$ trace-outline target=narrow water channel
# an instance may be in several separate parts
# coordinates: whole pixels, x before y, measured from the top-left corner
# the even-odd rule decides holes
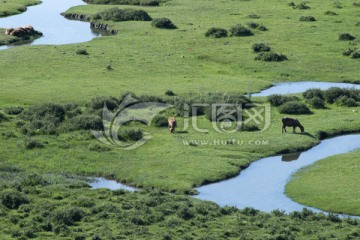
[[[85,5],[85,3],[81,0],[42,0],[42,3],[38,5],[28,7],[26,12],[16,15],[9,16],[4,18],[0,18],[0,28],[14,28],[28,25],[32,25],[36,31],[37,30],[43,33],[43,37],[39,38],[28,44],[35,45],[60,45],[65,44],[85,42],[102,35],[98,32],[94,32],[90,27],[90,22],[85,22],[69,20],[60,15],[63,12],[74,6]],[[13,44],[8,46],[0,46],[0,50],[13,47]]]
[[[277,156],[264,158],[254,162],[246,169],[242,171],[239,175],[230,179],[196,188],[200,195],[195,196],[196,198],[215,202],[221,206],[235,206],[240,208],[251,207],[262,211],[269,212],[278,209],[286,211],[284,212],[300,211],[305,207],[310,208],[294,201],[287,197],[284,192],[286,183],[290,180],[291,175],[303,167],[330,156],[346,153],[354,150],[360,148],[360,134],[355,134],[336,137],[324,140],[318,145],[300,154],[296,154],[284,156]],[[321,211],[317,209],[309,208],[317,212]]]

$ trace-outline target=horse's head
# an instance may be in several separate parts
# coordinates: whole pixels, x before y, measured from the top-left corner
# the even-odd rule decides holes
[[[299,127],[302,133],[304,132],[304,128],[301,124]]]

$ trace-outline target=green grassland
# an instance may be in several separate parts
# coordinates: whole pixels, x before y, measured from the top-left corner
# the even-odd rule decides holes
[[[242,94],[248,92],[248,86],[252,83],[252,91],[259,91],[277,82],[311,80],[341,82],[358,82],[360,74],[359,61],[341,54],[352,45],[337,38],[340,33],[349,32],[358,38],[358,8],[350,2],[341,3],[342,8],[335,8],[333,1],[310,1],[308,10],[292,9],[286,1],[210,1],[170,0],[158,7],[121,6],[121,8],[144,9],[153,18],[168,17],[178,28],[174,30],[155,29],[150,22],[133,21],[121,22],[104,22],[120,32],[116,35],[97,38],[89,42],[57,46],[23,46],[0,51],[0,186],[0,192],[16,191],[9,195],[27,197],[30,202],[13,209],[0,204],[0,238],[79,239],[211,239],[317,239],[344,238],[355,239],[359,236],[358,221],[310,213],[306,210],[286,215],[279,211],[270,214],[260,213],[253,209],[220,208],[211,203],[193,199],[185,194],[195,194],[194,187],[232,177],[261,157],[307,149],[320,142],[319,130],[329,136],[360,131],[359,107],[342,107],[328,103],[325,109],[311,109],[312,114],[296,116],[305,127],[306,134],[281,133],[281,115],[274,106],[270,112],[270,127],[262,132],[239,132],[224,134],[216,132],[203,114],[197,118],[199,127],[210,130],[207,134],[196,131],[192,125],[181,131],[187,118],[177,117],[179,126],[173,135],[167,129],[133,123],[123,128],[140,128],[152,134],[153,138],[141,147],[131,151],[105,146],[96,140],[88,130],[66,131],[51,135],[34,132],[26,135],[21,128],[26,123],[17,116],[5,114],[6,107],[21,106],[26,108],[49,102],[79,104],[82,113],[88,111],[88,102],[96,96],[113,96],[117,98],[125,92],[163,97],[166,90],[171,90],[184,99],[210,92]],[[107,190],[89,190],[81,180],[73,180],[74,176],[101,176],[117,180],[146,190],[135,193],[113,192]],[[255,35],[250,37],[206,38],[204,34],[211,27],[229,28],[239,23],[245,24],[250,21],[263,23],[269,31],[254,31]],[[268,44],[275,52],[285,54],[289,60],[281,62],[256,61],[251,45],[262,42]],[[115,6],[97,5],[86,5],[72,8],[66,12],[91,15]],[[43,148],[26,149],[28,139],[42,142]],[[317,22],[299,22],[299,16],[316,16]],[[38,182],[26,183],[27,178],[41,179]],[[337,16],[324,15],[329,10],[337,12]],[[254,98],[254,102],[265,103],[264,98]],[[87,55],[77,54],[77,50],[86,50]],[[242,144],[227,144],[234,139]],[[259,15],[258,19],[250,18],[251,14]],[[162,114],[166,116],[173,114],[171,110]],[[335,211],[346,211],[341,207]],[[65,118],[64,124],[71,119]]]
[[[144,9],[152,18],[167,17],[179,28],[175,30],[156,29],[148,22],[137,21],[117,22],[108,22],[112,28],[119,30],[117,35],[98,38],[86,43],[61,46],[34,46],[10,49],[1,53],[0,69],[8,69],[0,72],[1,84],[1,104],[14,103],[35,103],[43,101],[61,101],[65,100],[80,101],[90,98],[95,95],[116,95],[120,92],[129,91],[159,95],[168,89],[180,94],[203,91],[232,92],[247,92],[249,83],[253,83],[253,91],[258,91],[276,82],[309,80],[324,81],[358,81],[360,73],[357,60],[342,56],[342,52],[349,48],[349,42],[338,40],[338,34],[348,32],[358,37],[357,14],[358,9],[349,2],[342,4],[342,9],[334,8],[333,2],[314,1],[308,4],[312,8],[308,10],[292,9],[286,1],[224,1],[220,2],[198,1],[182,1],[172,0],[159,7],[142,7],[120,6],[124,8]],[[255,35],[250,37],[232,37],[217,39],[207,38],[203,35],[210,27],[222,27],[227,29],[239,23],[245,24],[250,21],[264,24],[269,30],[265,32],[254,30]],[[281,63],[254,61],[255,55],[251,49],[252,44],[261,42],[269,44],[275,52],[284,54],[290,59]],[[67,13],[93,14],[115,6],[88,5],[71,8]],[[319,20],[315,22],[300,22],[299,17],[303,15],[313,15]],[[90,55],[84,56],[74,54],[78,48],[85,48]],[[327,10],[337,11],[338,16],[324,15]],[[114,71],[104,71],[109,62],[113,65]],[[250,18],[249,14],[257,14],[262,18],[256,19]]]
[[[288,195],[296,201],[306,205],[315,207],[332,212],[339,212],[351,214],[360,215],[360,193],[357,186],[360,181],[359,174],[359,151],[355,151],[349,153],[330,157],[322,160],[310,166],[306,167],[292,176],[292,180],[286,185],[286,194]]]
[[[5,17],[11,15],[18,14],[23,12],[26,11],[27,8],[25,7],[34,5],[39,4],[40,1],[38,0],[5,0],[0,3],[0,17]]]

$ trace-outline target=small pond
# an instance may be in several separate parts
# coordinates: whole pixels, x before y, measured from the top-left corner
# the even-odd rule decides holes
[[[290,179],[291,175],[303,167],[330,156],[349,152],[360,147],[360,133],[353,135],[346,135],[324,140],[318,145],[300,154],[294,154],[282,156],[267,157],[251,163],[249,167],[241,172],[238,176],[230,179],[196,188],[200,195],[195,196],[196,198],[215,202],[221,206],[235,206],[240,208],[251,207],[262,211],[269,212],[278,209],[286,211],[284,212],[300,211],[305,207],[313,210],[319,213],[319,210],[302,205],[292,200],[284,194],[286,182]]]
[[[275,86],[269,88],[264,90],[259,93],[255,93],[251,95],[254,96],[259,96],[259,97],[272,95],[273,94],[294,94],[304,92],[308,89],[313,88],[318,88],[322,90],[326,90],[332,87],[349,88],[353,88],[360,89],[360,85],[347,83],[324,82],[322,82],[304,81],[306,82],[297,82],[281,83],[275,84]]]
[[[85,42],[90,40],[96,37],[101,36],[100,32],[93,31],[90,27],[90,23],[88,22],[75,21],[69,20],[60,15],[63,12],[74,6],[85,5],[85,3],[81,0],[42,0],[42,3],[38,5],[28,7],[26,12],[16,15],[0,18],[0,28],[14,28],[28,25],[32,25],[36,31],[37,30],[43,33],[43,37],[35,40],[28,44],[35,45],[43,44],[56,45]],[[0,50],[9,48],[13,46],[0,46]]]
[[[112,190],[117,190],[121,189],[129,191],[135,191],[138,189],[131,187],[127,186],[123,184],[119,183],[114,180],[108,180],[104,178],[97,177],[90,179],[89,185],[90,185],[92,189],[105,188]]]

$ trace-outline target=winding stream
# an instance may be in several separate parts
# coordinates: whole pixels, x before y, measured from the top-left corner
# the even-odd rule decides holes
[[[286,212],[299,211],[306,207],[318,213],[320,210],[308,207],[300,204],[287,197],[284,192],[285,186],[291,175],[303,167],[330,156],[346,153],[356,149],[360,147],[360,134],[346,135],[324,140],[318,145],[300,154],[294,154],[290,155],[269,157],[261,159],[250,164],[248,168],[244,170],[237,176],[230,179],[196,188],[200,195],[195,196],[196,198],[215,202],[221,206],[235,206],[240,208],[251,207],[267,212],[278,209],[283,210]]]
[[[297,82],[279,83],[274,86],[264,90],[259,93],[255,93],[251,95],[254,96],[259,96],[259,97],[272,95],[273,94],[292,94],[304,92],[308,89],[313,88],[318,88],[322,90],[326,90],[332,87],[349,88],[353,88],[360,89],[360,85],[356,84],[345,83],[327,82],[320,82],[306,81],[304,82]]]
[[[9,16],[4,18],[0,18],[0,28],[14,28],[28,25],[32,25],[37,30],[43,33],[43,37],[37,39],[29,43],[32,45],[44,45],[42,44],[56,45],[85,42],[91,40],[96,37],[101,36],[101,33],[93,31],[90,27],[90,22],[72,21],[67,19],[59,14],[74,6],[85,5],[85,3],[81,0],[42,0],[42,3],[38,5],[28,7],[26,12],[16,15]],[[0,46],[0,50],[9,48],[15,45],[6,45],[4,46]]]

